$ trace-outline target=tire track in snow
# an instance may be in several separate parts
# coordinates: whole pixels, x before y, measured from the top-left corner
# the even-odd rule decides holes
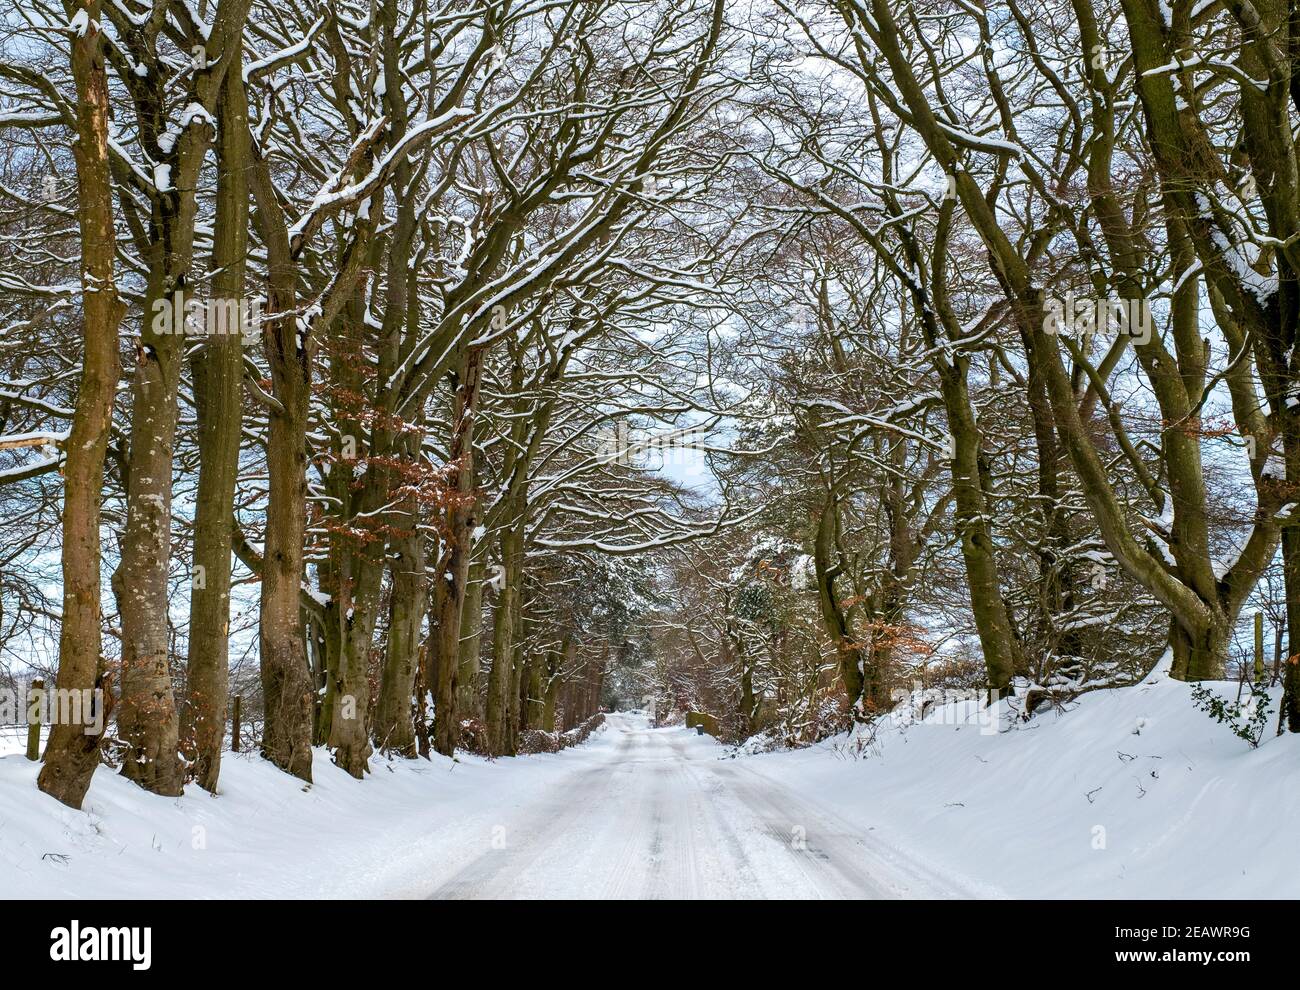
[[[583,760],[571,774],[558,777],[554,794],[518,811],[507,825],[507,848],[486,850],[438,887],[433,897],[672,898],[837,898],[940,897],[967,894],[944,878],[754,770],[720,758],[723,750],[678,730],[652,730],[631,719],[610,716],[611,745],[573,754]]]
[[[788,837],[790,828],[798,824],[806,830],[807,851],[811,853],[820,875],[844,892],[833,896],[884,898],[944,898],[972,896],[957,881],[907,857],[823,808],[818,807],[762,775],[732,763],[719,765],[718,772],[727,778],[739,797],[760,815],[766,815],[778,837]]]
[[[571,780],[562,783],[559,794],[523,812],[523,818],[503,824],[506,846],[501,849],[487,849],[437,888],[428,899],[470,899],[508,896],[509,889],[535,866],[552,859],[546,854],[555,846],[586,830],[582,824],[599,811],[604,793],[618,786],[607,765],[579,770]],[[630,736],[621,741],[610,761],[615,763],[629,756],[637,746],[637,739]],[[567,896],[541,888],[533,896]]]

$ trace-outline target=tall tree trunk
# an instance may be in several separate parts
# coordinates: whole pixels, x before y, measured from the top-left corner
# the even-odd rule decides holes
[[[556,708],[562,681],[562,674],[565,658],[569,651],[570,636],[567,632],[559,650],[547,650],[544,676],[543,703],[540,728],[544,731],[551,732],[556,731]]]
[[[1290,732],[1300,733],[1300,530],[1293,527],[1283,529],[1282,540],[1284,583],[1286,602],[1286,622],[1288,642],[1287,655],[1284,661],[1282,711],[1281,716]]]
[[[500,538],[504,584],[498,595],[494,615],[492,655],[492,667],[489,674],[485,718],[488,749],[494,756],[507,752],[511,709],[510,690],[517,682],[514,677],[514,629],[522,561],[523,528],[512,516],[512,522],[503,531]]]
[[[569,637],[566,641],[565,655],[562,659],[562,671],[559,690],[560,708],[560,721],[559,728],[563,731],[568,731],[576,724],[578,712],[577,699],[579,684],[586,675],[586,666],[577,664],[577,640]]]
[[[543,728],[544,712],[544,695],[546,681],[544,655],[539,653],[530,657],[526,665],[527,676],[523,701],[522,728],[527,729]]]
[[[367,548],[357,558],[357,573],[354,586],[355,596],[350,600],[343,625],[343,648],[338,657],[338,668],[330,687],[334,697],[330,708],[331,722],[327,741],[333,752],[334,762],[354,777],[361,778],[367,770],[371,749],[366,721],[370,698],[369,681],[369,660],[373,644],[382,575],[382,556],[376,561],[373,548]]]
[[[486,567],[485,557],[481,553],[476,559],[472,560],[468,574],[465,601],[462,613],[457,682],[457,707],[460,717],[478,719],[482,717],[479,683],[483,628],[482,609],[483,589]]]
[[[405,502],[401,536],[393,541],[392,578],[392,607],[373,733],[376,745],[385,752],[395,752],[408,757],[416,756],[416,743],[413,724],[413,693],[416,670],[419,663],[420,632],[426,608],[427,575],[425,570],[424,541],[418,530],[419,503],[412,497]]]
[[[320,634],[315,641],[318,647],[318,662],[311,667],[316,695],[313,705],[312,739],[313,745],[326,746],[334,718],[334,706],[338,696],[336,686],[342,654],[345,648],[344,615],[347,604],[338,591],[339,582],[327,578],[323,586],[328,590],[328,601],[324,607]],[[340,563],[339,554],[331,550],[328,563],[320,569],[327,573],[336,572]]]
[[[505,755],[516,755],[518,751],[518,740],[522,725],[523,697],[526,692],[527,677],[524,644],[523,595],[521,591],[512,598],[511,662],[510,666],[511,678],[508,694],[509,702],[503,751]]]
[[[267,306],[263,324],[263,337],[275,402],[268,415],[267,458],[269,485],[259,618],[260,671],[265,708],[261,755],[280,768],[308,782],[312,779],[312,731],[316,696],[306,654],[306,633],[300,603],[306,533],[306,435],[312,372],[311,340],[299,336],[296,298],[299,275],[291,249],[286,223],[266,161],[254,152],[249,173],[261,235],[268,252]]]
[[[475,465],[473,443],[475,413],[478,406],[484,351],[481,347],[468,347],[461,363],[449,455],[451,470],[449,483],[454,499],[447,511],[444,549],[435,568],[434,597],[437,628],[431,637],[431,649],[436,649],[437,657],[433,665],[437,672],[434,719],[434,748],[444,755],[452,755],[458,742],[460,716],[457,709],[457,683],[460,652],[460,632],[471,553]]]
[[[425,645],[421,648],[419,660],[416,667],[414,693],[415,699],[414,724],[417,755],[428,758],[432,752],[427,705],[429,692],[425,678],[430,668],[427,657],[430,640],[426,640]]]
[[[327,730],[326,741],[332,750],[334,763],[359,779],[367,771],[371,748],[366,723],[370,700],[369,663],[377,621],[388,540],[383,508],[388,501],[390,480],[387,462],[393,448],[391,432],[378,426],[370,429],[370,448],[366,453],[366,471],[360,492],[353,498],[343,491],[340,502],[347,514],[347,530],[330,540],[338,572],[331,599],[338,630],[337,648],[330,659],[329,676],[320,721]],[[339,472],[341,489],[351,485],[352,473],[344,464]],[[351,423],[346,425],[360,434],[361,424]],[[353,326],[362,326],[360,312]]]
[[[170,671],[169,582],[172,513],[171,498],[179,383],[187,329],[184,319],[176,320],[177,302],[189,294],[197,209],[196,189],[210,136],[203,114],[188,113],[177,133],[164,117],[167,72],[151,50],[131,92],[144,143],[162,178],[151,198],[144,297],[146,312],[131,390],[131,435],[127,482],[127,515],[119,567],[112,577],[122,628],[122,686],[118,714],[119,735],[129,748],[122,761],[122,774],[149,790],[166,795],[180,795],[184,779],[179,747],[179,716]],[[190,77],[190,105],[210,114],[217,105],[247,12],[250,0],[219,0],[205,50],[215,62]],[[208,309],[206,323],[210,329],[219,315]],[[157,31],[161,23],[152,18],[144,31]]]
[[[315,714],[315,693],[306,653],[306,636],[301,601],[307,526],[306,511],[307,427],[318,329],[332,326],[367,275],[368,248],[383,206],[378,193],[371,199],[369,212],[350,223],[351,239],[325,289],[317,298],[308,317],[298,313],[298,288],[303,275],[298,261],[311,232],[296,231],[293,237],[267,161],[254,145],[250,158],[250,184],[257,207],[255,219],[267,253],[268,306],[262,332],[272,385],[267,446],[269,490],[259,632],[265,713],[262,752],[274,764],[305,780],[311,780],[313,718]],[[354,177],[368,174],[373,164],[373,147],[355,161]]]
[[[511,681],[512,652],[510,648],[512,607],[510,601],[515,592],[512,584],[507,576],[506,584],[498,595],[493,618],[492,665],[489,672],[485,708],[485,733],[488,752],[494,756],[504,753],[509,704],[507,695]]]
[[[122,695],[118,714],[119,736],[129,747],[122,764],[123,774],[155,793],[174,796],[182,794],[182,767],[178,757],[179,725],[170,671],[167,562],[170,556],[171,445],[175,427],[174,388],[178,373],[163,365],[176,365],[180,354],[173,352],[158,360],[145,356],[137,381],[132,409],[132,452],[127,491],[127,521],[123,539],[121,565],[112,582],[118,601],[122,632]]]
[[[609,668],[609,645],[607,641],[602,651],[600,662],[595,671],[595,675],[590,698],[590,703],[586,715],[587,719],[593,716],[600,710],[604,684]]]
[[[391,543],[392,609],[375,715],[374,738],[383,747],[411,756],[417,755],[413,722],[413,690],[428,588],[423,538],[419,531],[421,505],[408,479],[406,496],[399,496],[394,486],[404,484],[402,473],[387,469],[379,470],[386,458],[372,456],[371,468],[379,498],[370,506],[371,517],[383,521],[383,507],[401,500],[390,524],[376,532],[376,594],[381,583],[385,543]],[[419,265],[411,263],[412,245],[418,226],[416,196],[396,196],[396,220],[384,242],[387,261],[376,383],[379,410],[371,435],[411,472],[404,477],[412,478],[420,466],[421,417],[403,431],[395,414],[396,390],[377,387],[379,382],[391,381],[400,363],[409,357],[420,335]],[[397,42],[399,12],[396,0],[384,0],[381,11],[385,83],[383,103],[393,122],[391,140],[398,140],[408,132],[408,107],[403,94],[404,81],[401,68],[401,46]],[[394,187],[399,190],[410,190],[413,164],[403,156],[394,170]],[[375,257],[373,265],[379,269],[383,258]]]
[[[56,687],[60,691],[92,692],[101,662],[100,596],[100,501],[103,485],[103,468],[111,426],[114,396],[120,373],[118,335],[125,309],[115,285],[114,262],[116,248],[108,142],[108,89],[99,28],[100,2],[84,0],[89,26],[72,37],[71,68],[76,88],[77,140],[73,147],[77,170],[81,259],[83,338],[82,375],[66,454],[62,538],[63,608]],[[39,789],[69,806],[79,809],[98,761],[100,736],[87,735],[88,727],[58,720],[53,723],[38,783]]]
[[[1202,630],[1192,631],[1173,618],[1170,624],[1169,642],[1172,653],[1171,673],[1177,680],[1196,681],[1221,678],[1225,669],[1231,628],[1212,621]]]
[[[740,652],[741,669],[740,676],[740,690],[739,713],[743,738],[749,738],[756,730],[757,703],[753,686],[753,665],[746,657],[746,653]]]
[[[819,604],[825,630],[835,645],[839,676],[847,697],[850,711],[859,716],[863,715],[863,692],[866,681],[863,650],[853,635],[847,614],[842,607],[835,589],[835,582],[841,571],[835,552],[834,533],[838,525],[837,514],[837,500],[832,490],[821,508],[816,525],[814,543],[814,566],[817,582]],[[742,699],[742,710],[747,711],[746,702]],[[742,695],[745,692],[742,673]]]
[[[906,440],[900,439],[893,443],[890,458],[895,472],[884,481],[882,495],[889,535],[888,567],[883,568],[874,608],[879,620],[871,641],[871,659],[865,668],[873,676],[863,690],[875,711],[886,711],[890,706],[889,682],[894,669],[894,654],[905,622],[912,570],[919,552],[918,541],[904,483],[908,444]]]
[[[1021,665],[1020,643],[1002,589],[996,548],[990,523],[993,515],[986,490],[982,432],[971,403],[968,382],[970,355],[958,354],[948,357],[945,343],[959,339],[963,332],[949,300],[945,254],[954,208],[950,200],[942,208],[936,233],[936,253],[929,286],[911,283],[913,304],[924,339],[935,355],[932,362],[937,374],[950,437],[949,449],[945,453],[950,463],[955,526],[958,533],[974,621],[983,656],[988,690],[993,697],[1009,694],[1014,676]],[[920,270],[922,253],[915,239],[906,235],[902,246],[911,266]]]
[[[297,347],[296,320],[292,299],[280,298],[273,289],[266,331],[274,393],[281,406],[270,415],[267,448],[269,486],[259,632],[265,719],[261,752],[275,765],[304,780],[312,780],[312,730],[314,696],[305,649],[305,633],[299,601],[306,531],[306,434],[311,373],[309,356]]]
[[[380,599],[388,541],[392,459],[400,454],[386,395],[371,401],[376,410],[351,409],[341,420],[341,430],[358,440],[368,434],[364,473],[359,492],[353,493],[353,472],[345,465],[330,474],[332,492],[341,511],[341,525],[330,539],[337,574],[332,593],[342,649],[335,655],[320,721],[328,726],[327,741],[336,764],[358,779],[366,773],[371,747],[366,721],[370,700],[369,664]],[[381,267],[386,246],[398,270],[388,269],[388,293],[377,376],[382,382],[397,362],[397,345],[406,315],[409,241],[395,235],[391,242],[377,238],[370,243],[370,269]],[[366,305],[361,293],[354,294],[345,307],[333,344],[332,383],[348,394],[364,395],[374,389],[355,357],[364,351],[367,326]],[[359,417],[366,410],[374,412],[369,425]],[[400,207],[405,219],[411,208],[407,205]]]
[[[1035,510],[1039,517],[1040,544],[1038,550],[1039,593],[1037,621],[1040,647],[1047,649],[1054,645],[1059,654],[1076,657],[1080,649],[1080,639],[1077,631],[1065,630],[1057,641],[1058,618],[1074,599],[1069,563],[1061,558],[1061,551],[1070,545],[1059,477],[1061,454],[1057,439],[1054,420],[1042,372],[1037,361],[1030,361],[1027,370],[1026,385],[1037,453],[1038,501]],[[1022,330],[1021,338],[1027,354],[1033,354],[1032,342]]]
[[[118,711],[119,736],[129,746],[122,763],[122,773],[150,791],[173,796],[182,794],[183,772],[179,754],[179,723],[170,669],[170,649],[168,568],[171,551],[171,501],[174,441],[177,422],[177,393],[182,355],[177,334],[152,332],[146,323],[132,384],[130,455],[127,482],[127,515],[119,566],[111,579],[121,618],[122,640],[121,698]],[[166,301],[174,292],[184,292],[186,278],[165,285],[160,264],[154,263],[146,299]]]
[[[989,690],[995,697],[1009,693],[1019,663],[1020,653],[1010,614],[1002,594],[995,548],[989,522],[992,517],[981,480],[981,433],[971,408],[967,386],[968,359],[960,355],[940,368],[941,389],[952,439],[951,468],[955,507],[955,520],[960,540],[975,625],[983,653]]]
[[[181,735],[193,776],[204,789],[216,793],[226,724],[233,504],[239,462],[242,413],[243,336],[234,331],[252,328],[230,327],[227,332],[208,337],[193,364],[199,436],[200,463],[194,527],[194,571],[191,586],[187,695]],[[218,177],[213,259],[213,297],[219,304],[230,300],[243,315],[244,275],[248,239],[247,128],[247,100],[241,71],[227,72],[219,107]],[[239,44],[233,57],[239,62]]]

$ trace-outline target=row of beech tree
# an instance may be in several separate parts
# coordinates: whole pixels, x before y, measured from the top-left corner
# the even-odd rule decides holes
[[[1300,356],[1297,352],[1300,179],[1294,137],[1300,113],[1293,6],[1283,3],[1039,0],[990,3],[854,0],[788,5],[777,0],[770,19],[750,24],[756,58],[747,79],[751,129],[744,156],[757,175],[732,300],[740,323],[724,375],[749,394],[737,416],[741,455],[719,467],[751,517],[725,541],[704,542],[678,569],[672,599],[659,616],[665,638],[657,678],[664,700],[725,713],[737,739],[767,726],[795,742],[886,709],[919,684],[1023,693],[1024,709],[1145,676],[1162,655],[1185,681],[1239,676],[1253,699],[1272,685],[1284,689],[1278,730],[1300,731],[1300,497]],[[1271,644],[1254,647],[1250,613],[1262,613],[1272,626]]]
[[[125,775],[157,794],[179,794],[187,777],[216,790],[226,729],[232,611],[245,581],[256,585],[261,754],[288,772],[310,780],[313,743],[328,745],[337,764],[360,778],[374,747],[413,756],[422,743],[450,755],[468,726],[488,753],[512,753],[521,729],[572,723],[598,706],[603,633],[623,606],[599,574],[603,558],[685,540],[708,524],[660,478],[631,471],[607,450],[608,423],[634,414],[694,412],[695,372],[682,361],[710,248],[678,201],[717,175],[717,106],[734,86],[719,70],[724,4],[482,0],[332,2],[24,0],[4,16],[4,316],[9,322],[5,401],[6,490],[15,541],[39,559],[52,509],[61,515],[62,601],[48,609],[58,626],[57,687],[116,696],[116,752]],[[62,721],[52,727],[38,784],[43,791],[79,807],[104,741]],[[40,599],[39,563],[19,595]]]
[[[668,702],[729,712],[737,737],[781,718],[791,739],[815,736],[827,708],[869,718],[920,672],[1038,701],[1140,676],[1168,648],[1177,678],[1223,677],[1247,611],[1273,615],[1274,668],[1250,676],[1284,683],[1284,717],[1300,731],[1300,545],[1294,477],[1300,478],[1299,175],[1294,138],[1300,97],[1289,5],[1273,2],[768,0],[732,10],[720,0],[346,0],[342,2],[19,0],[0,57],[5,349],[0,488],[13,537],[5,589],[58,626],[58,686],[114,691],[122,769],[145,788],[174,795],[188,775],[216,788],[242,588],[255,587],[262,754],[291,773],[309,778],[313,743],[360,777],[373,750],[513,753],[522,730],[572,723],[596,707],[607,668],[638,641]],[[45,791],[77,805],[102,754],[78,726],[54,726],[39,782]],[[717,485],[712,508],[637,458],[664,433],[702,449]],[[62,554],[62,603],[43,605],[42,561]]]

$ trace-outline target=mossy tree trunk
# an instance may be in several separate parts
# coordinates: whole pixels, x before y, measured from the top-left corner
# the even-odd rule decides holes
[[[204,789],[216,793],[225,733],[228,684],[228,655],[234,495],[239,464],[242,419],[243,333],[230,332],[208,336],[193,363],[200,461],[194,528],[194,577],[191,583],[187,694],[181,735],[191,774]],[[249,190],[246,174],[248,151],[247,97],[241,72],[227,72],[218,108],[223,125],[218,136],[216,212],[213,240],[213,297],[217,300],[237,300],[243,312],[245,259],[247,255]],[[232,59],[239,62],[241,44],[237,39]],[[251,333],[252,327],[238,328]]]
[[[108,138],[109,94],[99,23],[99,0],[82,0],[89,24],[85,31],[72,35],[71,70],[77,93],[75,158],[77,175],[83,331],[82,370],[65,462],[62,537],[63,612],[59,640],[58,691],[93,691],[101,663],[101,581],[100,510],[104,464],[111,427],[113,402],[119,375],[119,326],[126,310],[116,287],[114,267],[116,248]],[[37,783],[41,791],[79,810],[99,759],[99,738],[86,735],[85,727],[58,719],[53,723]]]

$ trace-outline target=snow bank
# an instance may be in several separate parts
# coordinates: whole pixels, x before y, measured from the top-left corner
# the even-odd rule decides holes
[[[190,785],[181,799],[151,795],[107,768],[97,771],[81,812],[69,809],[36,790],[37,765],[11,750],[0,758],[0,898],[147,898],[418,897],[427,895],[436,878],[488,850],[501,815],[538,800],[569,771],[567,760],[601,744],[599,735],[586,746],[561,753],[492,762],[472,756],[409,761],[372,758],[372,775],[359,782],[333,765],[323,750],[315,752],[312,785],[306,786],[252,754],[224,754],[219,798]]]
[[[1300,896],[1300,861],[1294,851],[1300,813],[1300,737],[1274,737],[1278,697],[1263,744],[1256,750],[1192,705],[1191,686],[1155,674],[1140,686],[1086,693],[1065,711],[1051,711],[992,732],[972,717],[964,725],[951,704],[914,723],[909,713],[891,717],[870,742],[844,735],[804,750],[739,757],[748,767],[932,867],[1017,897],[1184,898],[1294,898]],[[1230,698],[1236,695],[1236,683],[1219,686]]]

